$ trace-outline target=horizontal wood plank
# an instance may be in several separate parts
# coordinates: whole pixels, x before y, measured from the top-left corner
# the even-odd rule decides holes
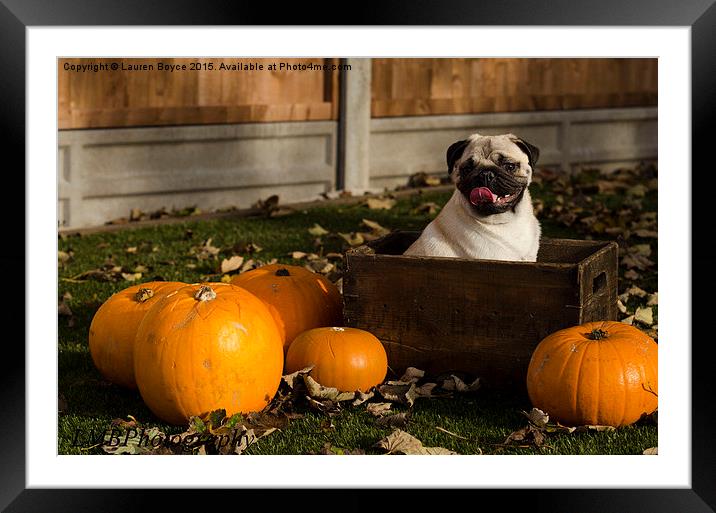
[[[617,58],[573,59],[536,58],[526,59],[493,58],[443,59],[385,59],[373,59],[372,117],[414,116],[595,108],[612,108],[657,105],[657,59],[621,59]]]
[[[286,121],[337,120],[340,112],[339,71],[217,71],[219,64],[256,63],[266,66],[275,62],[337,64],[339,59],[299,59],[263,58],[221,59],[213,58],[191,59],[174,58],[160,59],[164,65],[180,66],[198,62],[200,69],[192,71],[138,71],[105,69],[97,72],[68,71],[64,66],[99,65],[110,66],[113,62],[157,67],[158,59],[82,59],[58,59],[58,120],[60,129]],[[372,117],[416,116],[571,109],[632,107],[657,105],[657,59],[427,59],[381,58],[372,60]],[[214,70],[204,68],[213,64]]]
[[[307,63],[336,64],[338,59],[249,59],[183,58],[149,59],[83,59],[58,59],[58,123],[60,129],[95,128],[260,122],[329,120],[337,119],[337,87],[338,71],[268,71],[268,64],[284,62],[290,65]],[[242,71],[220,71],[218,67],[222,64],[250,63],[264,65],[264,70]],[[67,66],[103,65],[108,68],[95,72],[81,72],[69,70]],[[167,71],[158,69],[159,62],[165,65],[190,67],[193,62],[199,66],[194,70]],[[127,68],[131,66],[152,66],[148,70],[110,69],[111,63],[121,63]]]

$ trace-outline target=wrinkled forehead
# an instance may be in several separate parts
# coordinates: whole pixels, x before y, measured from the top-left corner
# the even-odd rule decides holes
[[[500,155],[511,159],[527,166],[529,162],[528,156],[513,142],[510,136],[506,135],[492,136],[483,136],[478,134],[474,134],[468,138],[470,142],[463,152],[462,159],[472,158],[477,161],[490,159]]]

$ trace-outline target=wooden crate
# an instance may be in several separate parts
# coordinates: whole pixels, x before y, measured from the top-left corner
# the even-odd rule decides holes
[[[484,385],[502,388],[524,388],[527,368],[534,348],[547,335],[562,328],[590,321],[616,319],[618,245],[612,242],[553,239],[542,239],[537,263],[408,256],[401,255],[420,233],[398,231],[346,253],[346,268],[343,281],[345,325],[367,330],[377,336],[386,347],[390,368],[399,373],[410,365],[432,373],[457,372],[480,376]]]

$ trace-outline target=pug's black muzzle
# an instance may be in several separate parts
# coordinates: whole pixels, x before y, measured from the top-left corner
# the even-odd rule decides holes
[[[501,213],[514,208],[521,200],[527,185],[527,181],[520,177],[515,176],[514,172],[509,172],[497,166],[476,166],[468,164],[460,168],[460,175],[457,187],[479,214],[486,215]],[[501,198],[512,196],[509,200],[491,203],[485,202],[475,204],[470,201],[472,190],[486,186],[497,197]]]

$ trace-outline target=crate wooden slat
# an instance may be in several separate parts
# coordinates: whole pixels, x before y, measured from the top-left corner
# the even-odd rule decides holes
[[[543,239],[537,263],[403,256],[402,252],[418,237],[419,232],[395,232],[383,238],[347,252],[343,285],[345,325],[368,330],[382,341],[388,353],[389,364],[394,371],[400,372],[410,365],[432,373],[459,372],[480,376],[486,385],[507,388],[523,388],[529,360],[534,349],[541,339],[558,329],[594,320],[616,320],[617,280],[617,245],[613,242],[581,241],[558,239]]]

